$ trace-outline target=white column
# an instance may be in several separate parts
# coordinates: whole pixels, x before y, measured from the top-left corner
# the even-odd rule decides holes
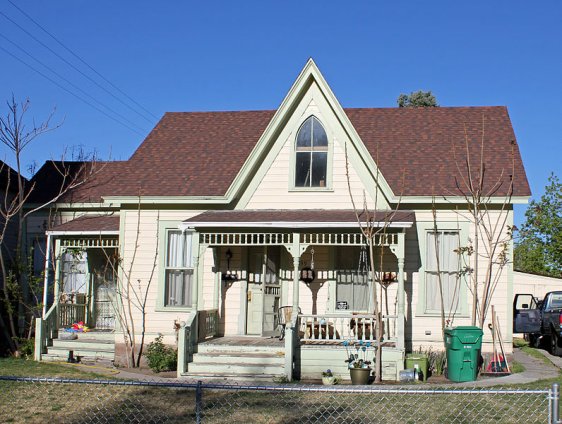
[[[44,320],[46,314],[47,302],[48,282],[50,265],[51,257],[51,236],[48,232],[47,235],[46,250],[44,271],[45,273],[44,279],[43,298],[42,316]]]
[[[398,288],[397,292],[398,298],[397,307],[398,311],[398,323],[397,327],[398,333],[398,341],[397,346],[400,350],[405,348],[405,293],[404,274],[405,252],[405,233],[399,233],[398,236],[399,245],[397,250],[398,272]]]

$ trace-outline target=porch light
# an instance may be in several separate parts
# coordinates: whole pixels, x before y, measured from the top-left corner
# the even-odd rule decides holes
[[[231,283],[238,280],[238,277],[236,273],[231,271],[230,268],[230,259],[231,261],[233,255],[230,249],[228,249],[226,253],[227,263],[227,271],[224,273],[222,273],[222,280],[226,283]]]
[[[300,273],[300,280],[307,284],[311,283],[315,279],[314,260],[314,250],[312,247],[311,252],[311,260],[310,267],[305,267],[301,268]]]

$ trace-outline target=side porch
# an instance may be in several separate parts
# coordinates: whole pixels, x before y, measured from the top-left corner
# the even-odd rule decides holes
[[[78,218],[47,232],[47,253],[45,263],[44,293],[48,292],[50,285],[53,292],[53,302],[48,304],[45,295],[42,317],[36,319],[35,360],[66,359],[71,351],[73,355],[94,359],[113,360],[115,346],[114,335],[117,319],[116,315],[117,269],[119,244],[118,229],[118,217],[105,216]],[[66,330],[81,322],[89,328],[89,332],[70,333]],[[54,275],[54,281],[48,281],[49,275]]]

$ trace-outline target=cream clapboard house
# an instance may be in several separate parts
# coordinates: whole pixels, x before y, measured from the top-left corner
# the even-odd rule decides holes
[[[80,317],[105,334],[105,346],[116,346],[116,359],[123,357],[123,326],[112,305],[122,299],[128,284],[146,293],[146,343],[163,333],[168,344],[178,344],[179,375],[318,377],[320,371],[329,368],[346,377],[344,340],[362,340],[375,343],[373,306],[367,254],[351,198],[359,211],[366,204],[380,233],[374,238],[377,275],[384,276],[383,317],[383,378],[395,380],[403,365],[404,353],[422,346],[443,346],[437,276],[442,275],[444,299],[454,325],[468,325],[472,302],[456,249],[469,243],[473,228],[464,212],[467,203],[456,188],[465,162],[465,129],[473,160],[479,157],[483,128],[486,141],[485,158],[487,176],[494,183],[502,181],[488,207],[492,222],[506,212],[508,225],[512,223],[512,203],[526,202],[530,192],[507,111],[504,107],[343,109],[313,61],[309,60],[276,111],[167,113],[128,161],[106,163],[95,178],[57,203],[56,224],[47,234],[47,243],[53,247],[55,299],[38,326],[37,358],[48,358],[56,348],[58,331]],[[494,303],[507,347],[511,338],[512,268],[509,264],[496,285]],[[28,230],[40,233],[45,216],[38,216],[28,223]],[[119,257],[118,275],[108,273],[106,264]],[[133,310],[137,332],[143,319],[139,311]],[[280,340],[279,319],[286,322],[284,340]],[[487,332],[483,349],[490,349]],[[507,194],[512,180],[513,196]]]

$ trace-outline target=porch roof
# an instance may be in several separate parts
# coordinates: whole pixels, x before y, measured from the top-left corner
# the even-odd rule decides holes
[[[241,228],[358,228],[357,216],[353,210],[337,210],[311,209],[289,210],[268,209],[264,210],[240,210],[218,211],[207,211],[186,220],[179,226],[183,229],[190,228],[236,227]],[[414,212],[409,210],[399,211],[376,211],[372,217],[375,226],[381,227],[386,224],[393,228],[408,228],[412,226],[415,216]],[[362,211],[359,216],[360,222],[365,222],[366,216]]]
[[[49,235],[119,235],[119,216],[111,215],[85,215],[57,226],[46,233]]]

